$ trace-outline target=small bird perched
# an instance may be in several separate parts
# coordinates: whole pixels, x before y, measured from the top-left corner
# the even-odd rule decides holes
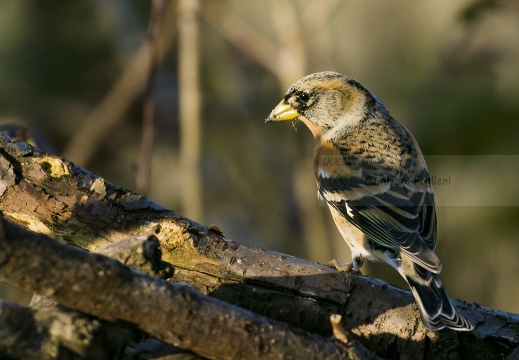
[[[290,87],[283,99],[270,114],[266,122],[301,120],[310,130],[316,140],[314,168],[318,189],[318,196],[326,201],[336,225],[352,252],[352,269],[358,272],[365,260],[386,262],[398,271],[408,283],[419,306],[424,325],[430,330],[437,331],[446,327],[461,331],[470,331],[474,326],[462,316],[452,304],[444,290],[438,275],[443,267],[434,252],[436,241],[436,220],[433,190],[430,183],[430,178],[422,153],[412,134],[389,114],[381,100],[354,79],[336,72],[321,72],[309,75],[299,80]]]

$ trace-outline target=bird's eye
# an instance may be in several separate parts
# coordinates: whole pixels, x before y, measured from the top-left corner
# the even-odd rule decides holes
[[[300,92],[298,95],[298,97],[301,101],[306,102],[310,99],[310,95],[306,92]]]

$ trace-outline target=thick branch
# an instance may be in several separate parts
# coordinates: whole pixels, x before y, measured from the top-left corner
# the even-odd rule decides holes
[[[110,323],[62,306],[45,297],[35,294],[29,308],[6,302],[0,302],[0,356],[15,359],[100,359],[150,359],[165,357],[172,360],[201,360],[205,359],[193,353],[149,337],[125,323]],[[164,277],[170,273],[169,269],[161,260],[161,254],[157,239],[153,235],[132,237],[110,245],[100,250],[102,254],[109,256],[148,274]]]
[[[0,303],[0,357],[5,356],[18,359],[60,359],[64,358],[85,359],[133,359],[154,359],[166,356],[171,360],[201,360],[205,359],[193,353],[152,338],[123,322],[114,323],[102,320],[62,306],[43,296],[35,295],[29,307],[22,307],[12,303]],[[171,267],[161,261],[161,253],[158,241],[154,235],[132,237],[107,246],[98,252],[104,255],[109,256],[123,263],[148,274],[164,278],[171,274]],[[64,276],[71,276],[68,271]]]
[[[111,360],[120,355],[122,350],[132,343],[138,343],[140,335],[123,327],[104,321],[59,306],[25,307],[12,303],[0,301],[0,359],[58,359],[62,358],[73,359],[86,359]]]
[[[483,308],[475,304],[455,303],[476,327],[474,333],[456,333],[449,331],[436,333],[427,332],[421,323],[411,295],[382,281],[361,276],[349,276],[328,267],[274,252],[251,248],[225,239],[218,229],[201,226],[140,196],[124,190],[60,158],[35,151],[23,143],[11,143],[4,137],[0,137],[0,210],[6,217],[31,230],[46,234],[58,240],[91,250],[133,235],[154,233],[160,241],[164,259],[175,268],[173,280],[191,283],[200,291],[263,314],[327,336],[331,334],[329,316],[335,312],[343,316],[346,329],[359,336],[362,342],[383,355],[390,351],[400,354],[400,358],[446,356],[456,350],[469,358],[501,358],[518,347],[519,319],[517,315]]]
[[[66,306],[109,321],[122,320],[133,324],[155,337],[203,356],[220,359],[256,358],[271,359],[285,358],[310,359],[340,359],[347,356],[346,347],[329,339],[298,330],[213,298],[202,295],[189,286],[172,284],[165,281],[134,270],[105,256],[87,252],[61,244],[42,235],[31,233],[2,219],[0,237],[2,256],[0,260],[0,279],[9,283],[46,296]]]

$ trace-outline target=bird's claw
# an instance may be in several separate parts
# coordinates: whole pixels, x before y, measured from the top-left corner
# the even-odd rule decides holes
[[[353,274],[354,275],[361,275],[361,274],[360,270],[355,270],[354,267],[353,263],[349,263],[341,264],[336,259],[332,259],[328,264],[328,266],[334,267],[336,269],[340,272],[344,272]]]

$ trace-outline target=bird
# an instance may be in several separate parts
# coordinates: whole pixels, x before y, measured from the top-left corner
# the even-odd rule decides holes
[[[314,170],[318,191],[318,197],[326,202],[339,231],[352,252],[352,262],[349,269],[358,273],[365,260],[387,263],[396,270],[408,283],[420,311],[422,321],[426,328],[433,331],[448,328],[459,331],[471,331],[474,327],[452,304],[443,287],[439,274],[442,269],[441,261],[434,252],[437,234],[437,222],[433,190],[429,173],[424,158],[416,140],[409,131],[392,117],[381,100],[355,79],[337,72],[325,71],[308,75],[291,85],[281,101],[266,118],[265,122],[300,121],[308,127],[316,141],[314,157]]]

